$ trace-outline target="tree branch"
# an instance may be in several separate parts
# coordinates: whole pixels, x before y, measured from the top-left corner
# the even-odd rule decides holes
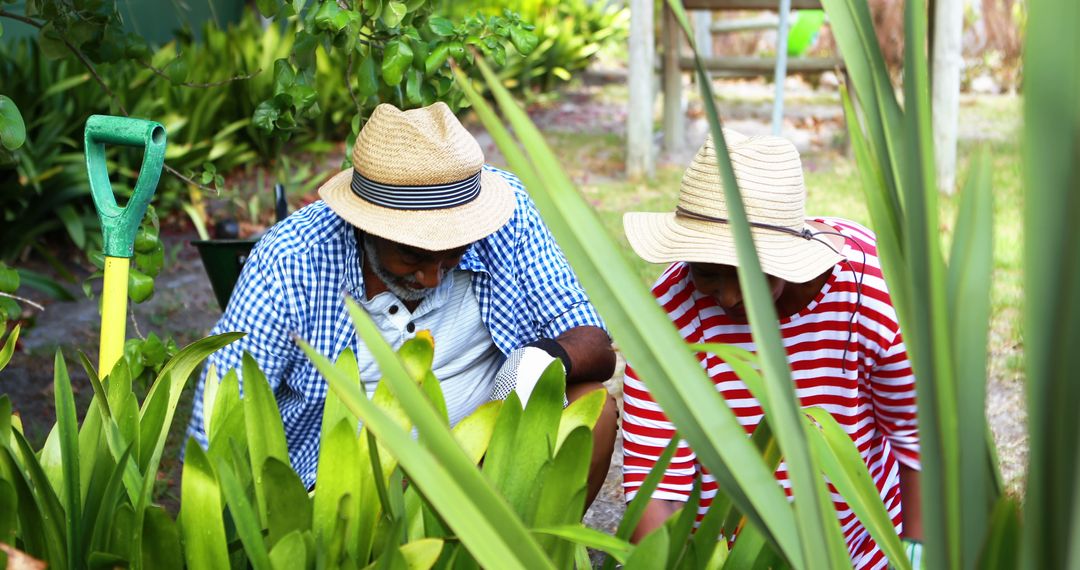
[[[185,82],[177,83],[177,85],[194,88],[207,88],[214,87],[237,81],[250,79],[262,72],[262,69],[259,69],[250,74],[237,76],[216,82],[200,83],[193,83]],[[143,61],[138,61],[139,64],[150,70],[155,74],[166,79],[170,79],[165,71],[152,65],[151,63]]]
[[[43,306],[31,300],[22,297],[7,293],[0,292],[0,297],[4,297],[13,299],[20,302],[25,303],[41,311],[45,310]]]
[[[349,94],[356,107],[358,112],[361,110],[361,105],[354,91],[352,83],[352,75],[354,59],[353,54],[354,52],[350,50],[348,58],[347,67],[345,71],[344,80]]]

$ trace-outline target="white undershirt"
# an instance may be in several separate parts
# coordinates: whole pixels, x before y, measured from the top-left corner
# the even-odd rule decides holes
[[[421,330],[430,330],[435,342],[433,372],[440,381],[452,426],[489,399],[495,374],[505,357],[494,344],[489,331],[481,319],[478,302],[471,286],[472,272],[457,269],[450,272],[436,288],[412,312],[391,292],[385,291],[370,299],[362,299],[360,303],[377,325],[383,337],[396,349]],[[380,377],[376,363],[362,342],[358,342],[357,355],[361,378],[369,395],[373,394]]]

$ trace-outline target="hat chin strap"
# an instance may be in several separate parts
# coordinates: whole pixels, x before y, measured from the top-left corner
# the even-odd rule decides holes
[[[752,221],[748,220],[749,225],[756,228],[770,230],[788,234],[803,238],[807,240],[813,240],[816,234],[807,228],[803,228],[801,231],[782,226]],[[690,211],[680,206],[676,206],[676,215],[693,219],[704,221],[727,224],[732,223],[729,219],[705,215]]]

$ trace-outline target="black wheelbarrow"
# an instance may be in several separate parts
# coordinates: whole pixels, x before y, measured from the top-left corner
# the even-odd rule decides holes
[[[222,311],[224,311],[243,268],[254,246],[259,241],[259,237],[246,239],[228,238],[191,241],[197,248],[208,276],[217,301]],[[283,184],[275,184],[275,209],[276,221],[280,222],[288,215]]]

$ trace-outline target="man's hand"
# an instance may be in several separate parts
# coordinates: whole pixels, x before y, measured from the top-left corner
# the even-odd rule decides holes
[[[534,346],[526,346],[512,351],[496,375],[490,400],[505,400],[512,391],[517,393],[523,407],[525,406],[540,377],[552,362],[559,359],[542,349]],[[568,403],[564,393],[563,398],[564,408]]]

